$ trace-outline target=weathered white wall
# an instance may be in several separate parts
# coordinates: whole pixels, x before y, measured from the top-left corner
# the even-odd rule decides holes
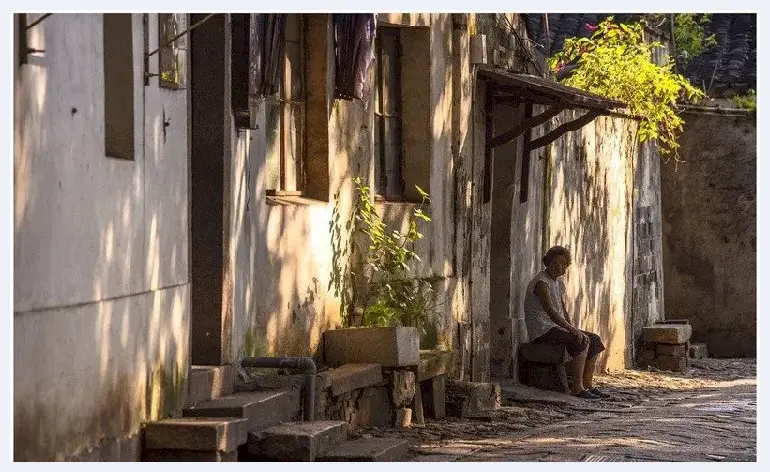
[[[187,369],[189,319],[187,190],[187,92],[159,89],[156,77],[144,88],[142,75],[143,29],[141,15],[133,15],[133,46],[136,155],[133,161],[107,158],[104,151],[104,93],[101,14],[55,14],[29,31],[30,46],[46,52],[31,56],[29,64],[14,68],[14,418],[15,458],[44,460],[69,456],[100,441],[128,436],[138,431],[141,421],[163,415],[181,405]],[[157,15],[150,15],[150,49],[157,46]],[[163,138],[162,114],[172,121]],[[157,55],[150,67],[157,72]]]
[[[366,104],[360,101],[333,100],[333,64],[329,63],[326,80],[328,104],[329,201],[292,197],[266,197],[264,115],[260,119],[260,129],[233,135],[231,236],[230,245],[234,286],[233,292],[234,324],[233,353],[235,357],[244,355],[317,354],[321,333],[340,324],[339,303],[328,290],[331,259],[329,224],[334,203],[332,195],[339,190],[343,215],[349,213],[354,188],[352,178],[359,175],[373,185],[373,103],[370,96]],[[455,176],[453,170],[452,146],[453,94],[452,29],[451,14],[387,14],[378,16],[380,21],[403,26],[431,27],[430,42],[431,54],[429,90],[424,90],[431,100],[430,139],[430,181],[426,189],[432,196],[430,211],[433,222],[422,230],[425,236],[415,249],[424,262],[413,269],[420,276],[433,278],[444,302],[437,336],[438,342],[446,347],[451,345],[456,327],[454,320],[458,318],[453,263],[455,241],[454,198]],[[384,203],[377,206],[388,224],[402,228],[415,205],[406,203]]]
[[[600,117],[577,132],[567,133],[551,145],[551,167],[548,246],[557,244],[570,247],[573,257],[572,264],[565,276],[567,307],[577,327],[600,334],[607,348],[597,367],[602,370],[620,370],[625,368],[628,345],[626,328],[632,314],[626,305],[627,290],[632,290],[628,282],[633,254],[627,235],[632,220],[631,203],[633,188],[633,162],[636,151],[635,138],[636,122],[624,118]],[[578,115],[580,111],[560,114],[559,123]]]

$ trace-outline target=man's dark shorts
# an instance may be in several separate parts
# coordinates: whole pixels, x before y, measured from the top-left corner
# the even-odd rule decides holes
[[[581,330],[581,332],[587,336],[578,338],[571,333],[563,329],[557,328],[552,328],[546,333],[530,342],[535,343],[564,344],[569,356],[574,357],[579,354],[586,348],[586,344],[588,344],[588,349],[587,358],[590,359],[605,350],[605,346],[597,334]]]

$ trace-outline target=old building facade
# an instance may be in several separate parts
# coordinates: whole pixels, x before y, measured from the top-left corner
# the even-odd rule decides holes
[[[329,226],[335,204],[347,215],[354,197],[353,177],[361,177],[378,195],[376,206],[391,227],[404,227],[415,204],[415,184],[430,192],[430,222],[415,250],[422,260],[414,272],[432,283],[441,311],[425,347],[457,351],[456,377],[476,381],[515,376],[516,347],[527,338],[522,321],[523,290],[550,244],[570,245],[575,261],[568,280],[569,306],[581,328],[600,332],[609,348],[602,369],[621,369],[632,364],[639,328],[662,317],[659,159],[654,147],[635,143],[635,121],[572,89],[553,87],[528,77],[546,74],[519,14],[377,14],[374,65],[368,69],[361,100],[335,97],[338,35],[332,14],[286,15],[277,94],[263,95],[244,110],[244,38],[250,15],[54,14],[35,24],[41,15],[17,14],[14,84],[14,237],[14,451],[17,461],[79,458],[137,459],[141,423],[177,413],[184,406],[191,365],[236,365],[243,356],[307,355],[322,359],[321,333],[340,326],[339,302],[328,289],[332,262]],[[517,138],[492,147],[491,141],[559,102],[565,108]],[[576,131],[558,134],[563,124],[580,117],[580,100],[588,100],[599,118]],[[547,143],[530,152],[530,142]]]

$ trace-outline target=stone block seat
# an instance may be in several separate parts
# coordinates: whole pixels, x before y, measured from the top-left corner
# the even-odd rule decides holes
[[[518,354],[519,358],[519,380],[527,386],[566,393],[570,392],[565,365],[571,358],[563,344],[542,344],[524,343],[519,348]]]
[[[415,408],[415,422],[420,423],[424,422],[425,417],[440,419],[446,417],[446,380],[448,375],[452,373],[457,362],[456,352],[452,351],[430,350],[421,350],[420,359],[417,371],[418,388],[416,389]]]

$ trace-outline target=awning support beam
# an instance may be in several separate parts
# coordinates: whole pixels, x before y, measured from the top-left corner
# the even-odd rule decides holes
[[[528,151],[532,151],[539,148],[550,144],[568,131],[575,131],[590,123],[592,121],[599,116],[606,114],[604,111],[593,109],[578,118],[563,124],[543,136],[532,141],[529,146]]]
[[[519,137],[519,136],[535,127],[539,126],[566,109],[564,105],[559,104],[553,105],[550,108],[536,116],[530,117],[512,129],[500,135],[494,137],[491,141],[491,147],[494,148],[505,144]]]

